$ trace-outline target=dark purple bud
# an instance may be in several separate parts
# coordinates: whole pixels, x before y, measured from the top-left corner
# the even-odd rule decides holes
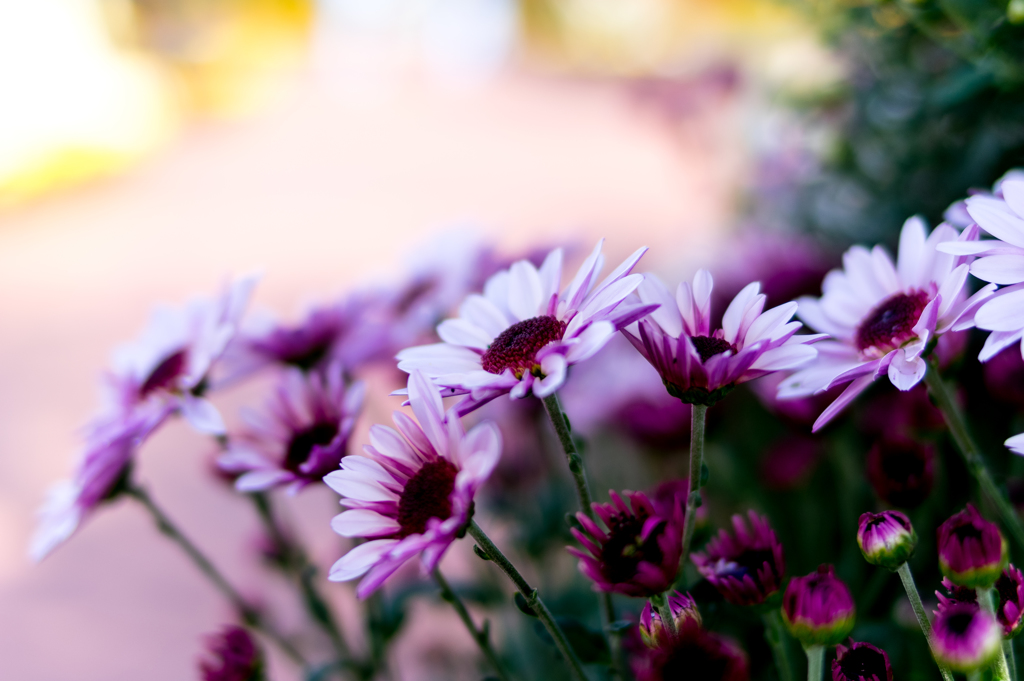
[[[915,508],[925,501],[932,491],[935,473],[935,452],[933,447],[903,436],[890,436],[877,441],[868,453],[866,464],[867,477],[879,498],[886,503],[901,508]]]
[[[261,681],[265,679],[262,654],[246,629],[233,625],[225,627],[219,634],[208,636],[207,641],[208,654],[199,663],[203,681]]]
[[[688,621],[680,630],[677,636],[665,639],[661,645],[648,651],[638,662],[635,670],[638,681],[676,681],[682,679],[699,679],[703,681],[749,681],[749,667],[746,654],[735,642],[700,628],[694,621]]]
[[[832,663],[832,681],[893,681],[893,672],[887,655],[884,650],[878,648],[868,643],[860,642],[854,642],[851,638],[849,646],[839,644],[836,649],[837,657]]]
[[[865,513],[860,518],[857,537],[858,544],[866,561],[872,564],[882,566],[895,571],[910,558],[917,543],[917,536],[907,516],[899,511],[884,511],[880,513]]]
[[[947,519],[937,530],[940,569],[955,585],[975,588],[986,588],[994,585],[1007,563],[1008,555],[1006,542],[995,524],[984,519],[972,505],[968,504],[966,509]]]
[[[676,631],[681,632],[693,624],[699,627],[702,623],[702,619],[696,603],[689,594],[684,595],[675,590],[669,597],[668,601]],[[664,625],[660,614],[653,609],[649,600],[645,605],[640,617],[639,631],[644,642],[648,647],[655,648],[665,643],[670,636],[667,629]]]
[[[855,606],[848,587],[836,577],[832,565],[821,565],[817,571],[806,576],[792,578],[783,596],[782,611],[783,619],[790,631],[804,646],[836,645],[849,635],[855,623]]]
[[[933,624],[935,654],[938,661],[955,671],[970,672],[988,665],[1000,652],[1002,640],[1002,629],[994,617],[979,609],[977,605],[966,603],[956,603],[940,610]]]

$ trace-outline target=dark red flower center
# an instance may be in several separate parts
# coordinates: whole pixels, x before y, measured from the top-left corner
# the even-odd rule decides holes
[[[888,677],[885,657],[879,650],[866,646],[860,646],[846,652],[839,661],[839,666],[844,679],[851,681],[886,681]]]
[[[566,324],[552,316],[544,315],[525,320],[512,325],[496,337],[481,357],[482,369],[493,374],[500,374],[510,368],[518,379],[526,372],[534,370],[539,364],[536,359],[536,353],[550,342],[560,340],[566,328]]]
[[[663,553],[658,543],[658,539],[665,529],[667,521],[663,521],[652,530],[646,540],[642,539],[643,527],[648,515],[618,514],[611,519],[608,539],[602,547],[601,560],[607,577],[611,583],[625,583],[636,575],[638,566],[641,561],[658,564],[662,561]]]
[[[288,445],[284,466],[288,470],[297,473],[302,465],[306,463],[315,446],[325,446],[330,444],[338,434],[338,423],[323,422],[314,424],[294,434]]]
[[[723,339],[706,336],[694,336],[690,338],[700,356],[702,363],[706,363],[709,358],[732,349],[732,345]]]
[[[182,349],[171,354],[163,359],[150,373],[139,389],[139,397],[144,398],[156,390],[169,387],[177,377],[181,375],[185,369],[187,358],[187,349]]]
[[[863,320],[857,330],[856,341],[859,350],[864,351],[874,348],[883,353],[893,350],[914,337],[913,327],[918,323],[921,314],[929,301],[929,295],[923,291],[915,291],[911,293],[899,293],[889,297],[876,306]]]
[[[453,464],[445,459],[437,459],[426,464],[407,482],[399,503],[397,519],[400,527],[396,538],[403,538],[412,534],[422,534],[427,529],[427,523],[430,518],[447,519],[452,511],[451,496],[458,470]]]

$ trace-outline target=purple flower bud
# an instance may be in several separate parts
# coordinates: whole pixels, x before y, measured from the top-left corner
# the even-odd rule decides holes
[[[816,572],[803,577],[796,577],[791,580],[783,596],[782,613],[784,621],[792,634],[805,646],[838,644],[851,632],[855,621],[855,606],[849,590],[845,584],[837,578],[831,565],[821,565]]]
[[[616,491],[609,491],[612,503],[591,505],[597,515],[607,528],[607,532],[582,512],[576,515],[583,529],[572,528],[571,532],[587,551],[568,546],[569,552],[578,557],[580,571],[594,582],[599,591],[616,592],[636,597],[645,597],[662,593],[670,588],[677,576],[682,549],[683,516],[679,505],[670,517],[659,516],[647,496],[639,492],[623,492],[629,506]]]
[[[849,646],[837,645],[837,657],[832,663],[832,681],[893,681],[893,674],[889,659],[885,651],[868,643],[860,642],[854,642],[851,638]]]
[[[935,473],[935,453],[934,448],[907,437],[890,435],[877,441],[869,451],[866,462],[866,470],[868,479],[879,498],[887,504],[903,508],[915,508],[925,501],[932,491]]]
[[[938,540],[939,563],[942,573],[956,585],[977,588],[986,588],[994,585],[1009,559],[1006,542],[996,525],[984,519],[972,505],[968,504],[965,510],[954,515],[945,521],[937,530]]]
[[[207,637],[208,655],[199,662],[203,681],[261,681],[265,678],[262,654],[245,628],[232,625],[224,628],[221,633]]]
[[[735,642],[701,628],[689,620],[676,637],[669,638],[656,648],[649,649],[639,661],[635,670],[638,681],[675,681],[679,679],[700,679],[704,681],[749,681],[749,667],[746,654]]]
[[[702,619],[696,603],[689,594],[684,595],[675,590],[668,600],[676,631],[681,632],[692,623],[699,627],[702,623]],[[644,643],[649,647],[654,648],[665,643],[670,636],[659,613],[653,609],[649,600],[645,605],[640,617],[639,630]]]
[[[1010,563],[1001,574],[995,585],[996,593],[999,599],[996,610],[997,619],[1002,627],[1004,639],[1014,638],[1024,629],[1024,574]],[[977,605],[977,593],[974,588],[958,587],[946,578],[941,583],[948,593],[935,592],[939,602],[936,615],[948,608],[963,603]]]
[[[708,542],[704,552],[691,554],[691,558],[703,577],[709,581],[729,603],[740,605],[754,605],[762,603],[780,590],[785,567],[783,549],[766,517],[760,516],[753,511],[748,511],[749,528],[740,514],[732,517],[734,535],[724,530]]]
[[[865,513],[860,517],[857,540],[865,560],[872,564],[881,566],[891,570],[896,570],[910,558],[916,546],[917,536],[907,516],[899,511],[884,511],[880,513]]]
[[[1000,652],[1002,639],[1002,630],[995,618],[970,603],[957,603],[941,610],[934,621],[933,626],[935,655],[939,662],[955,671],[968,672],[976,670],[989,664]]]

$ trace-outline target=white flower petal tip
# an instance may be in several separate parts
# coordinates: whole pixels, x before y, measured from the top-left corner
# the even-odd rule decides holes
[[[1013,436],[1006,440],[1004,444],[1008,448],[1015,454],[1022,456],[1024,456],[1024,433]]]

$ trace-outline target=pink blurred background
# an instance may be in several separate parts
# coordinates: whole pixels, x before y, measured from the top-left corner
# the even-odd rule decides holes
[[[0,678],[27,681],[177,680],[195,678],[202,634],[217,630],[231,615],[214,591],[132,504],[122,501],[97,513],[74,538],[37,566],[25,557],[35,510],[52,480],[68,475],[78,429],[94,410],[98,377],[114,345],[137,334],[155,302],[180,303],[193,294],[214,291],[230,273],[263,272],[254,303],[288,317],[305,302],[332,296],[359,282],[399,279],[403,261],[420,245],[455,228],[488,237],[510,253],[532,245],[607,237],[612,260],[645,244],[652,247],[641,270],[706,262],[726,242],[736,197],[750,163],[742,125],[748,108],[741,91],[707,85],[698,72],[691,80],[697,95],[671,110],[637,100],[619,79],[555,72],[525,57],[513,35],[481,58],[409,56],[408,36],[387,30],[353,33],[350,22],[326,27],[320,22],[308,52],[274,77],[273,94],[240,115],[191,117],[160,145],[129,167],[0,208],[0,632]],[[250,590],[266,582],[250,548],[257,528],[249,510],[208,474],[210,443],[177,423],[143,447],[139,475],[173,516],[237,583]],[[394,653],[396,679],[451,678],[445,656],[476,655],[462,629],[421,627],[414,620]],[[341,553],[327,522],[336,507],[334,495],[321,488],[288,502],[291,517],[324,569]],[[230,422],[247,394],[243,389],[218,401]],[[345,609],[352,599],[349,586],[331,585],[331,597]],[[275,658],[272,678],[287,679],[295,671]],[[449,558],[456,574],[466,546],[458,546]],[[295,619],[276,591],[265,597]]]

